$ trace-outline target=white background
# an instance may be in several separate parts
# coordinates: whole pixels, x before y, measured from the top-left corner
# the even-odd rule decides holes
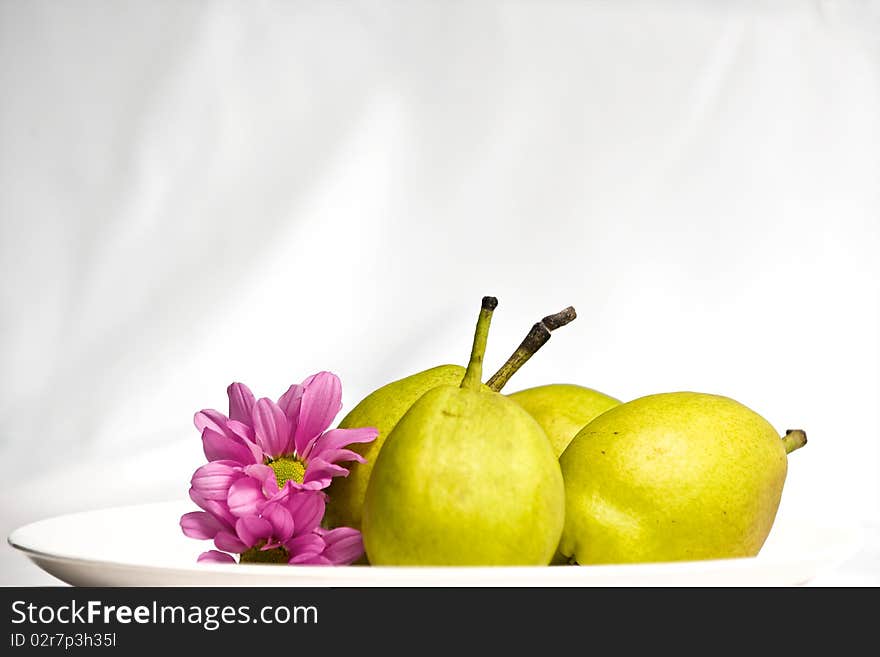
[[[488,356],[490,369],[502,362],[533,320],[572,303],[580,313],[510,384],[510,390],[546,382],[577,382],[628,400],[652,392],[688,389],[726,394],[756,409],[779,429],[804,427],[811,444],[793,456],[780,513],[865,526],[874,541],[880,517],[880,349],[880,9],[871,2],[265,2],[1,2],[0,16],[0,531],[69,510],[183,497],[201,452],[191,414],[202,407],[224,407],[226,384],[240,379],[268,397],[321,368],[337,372],[343,380],[345,410],[381,383],[442,362],[465,362],[481,295],[499,296]],[[827,579],[832,583],[880,583],[877,553],[870,542],[861,555]],[[7,547],[0,552],[0,584],[53,582]]]

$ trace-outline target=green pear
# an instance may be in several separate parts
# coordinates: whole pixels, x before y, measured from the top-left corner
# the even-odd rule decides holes
[[[466,369],[458,365],[441,365],[387,384],[371,393],[355,406],[339,424],[339,428],[374,427],[378,430],[378,437],[370,443],[356,444],[349,447],[365,458],[367,462],[348,465],[350,473],[347,477],[336,478],[328,490],[328,500],[325,518],[328,526],[347,526],[360,529],[362,519],[362,509],[366,490],[376,458],[382,449],[386,438],[407,410],[426,392],[439,386],[460,384]],[[567,324],[577,317],[574,308],[569,307],[557,313],[546,317],[532,327],[520,345],[492,379],[494,390],[499,391],[516,371],[549,340],[551,331]]]
[[[379,388],[366,397],[349,412],[339,424],[339,428],[374,427],[378,430],[378,437],[369,443],[351,445],[347,447],[357,452],[366,459],[365,463],[346,464],[351,473],[346,477],[336,478],[330,487],[325,515],[329,526],[345,526],[360,528],[361,524],[363,502],[374,463],[390,432],[413,403],[428,391],[440,386],[460,384],[466,369],[458,365],[441,365],[392,382]]]
[[[572,439],[586,424],[605,411],[620,404],[619,400],[592,389],[572,384],[550,384],[527,389],[510,394],[509,398],[521,406],[535,418],[545,431],[557,456],[561,455]]]
[[[445,385],[431,389],[412,405],[388,436],[374,466],[366,491],[362,528],[367,557],[372,565],[546,565],[554,554],[564,522],[564,493],[561,470],[548,440],[537,421],[509,398],[481,386],[482,361],[496,299],[487,296],[483,301],[470,361],[460,386]]]
[[[782,439],[765,419],[742,404],[722,396],[690,392],[675,392],[646,396],[615,407],[598,416],[577,434],[560,458],[566,490],[566,519],[559,552],[580,564],[597,564],[714,559],[757,555],[771,529],[780,500],[787,471],[787,454],[807,443],[804,431],[790,431]]]

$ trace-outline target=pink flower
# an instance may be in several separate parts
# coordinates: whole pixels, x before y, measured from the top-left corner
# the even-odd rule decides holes
[[[179,522],[185,535],[199,539],[213,539],[217,549],[201,553],[199,562],[236,563],[231,553],[240,554],[242,563],[275,563],[337,565],[352,563],[364,553],[360,531],[345,527],[327,530],[319,526],[324,514],[326,495],[320,491],[298,490],[286,487],[276,498],[262,503],[258,511],[241,515],[230,524],[206,511],[198,511],[185,514]]]
[[[240,561],[330,565],[352,563],[364,553],[360,532],[351,528],[321,529],[326,501],[324,490],[334,476],[346,476],[350,472],[338,462],[365,460],[346,446],[375,439],[376,428],[326,430],[342,406],[340,379],[327,371],[308,377],[301,385],[292,385],[277,403],[265,398],[258,401],[243,383],[229,385],[229,417],[211,409],[197,412],[194,423],[201,430],[205,454],[209,462],[196,470],[191,481],[190,498],[203,510],[185,514],[179,521],[184,535],[199,539],[213,539],[216,549],[201,554],[199,561],[235,563],[230,553],[241,555]]]
[[[375,428],[341,429],[326,430],[341,408],[341,384],[337,376],[329,372],[321,372],[308,378],[301,384],[294,384],[275,402],[267,398],[257,399],[243,383],[232,383],[227,390],[229,401],[229,418],[215,410],[208,409],[197,412],[193,421],[202,434],[204,452],[209,461],[231,461],[243,466],[247,474],[263,483],[266,495],[270,496],[289,481],[294,488],[316,490],[326,488],[334,477],[348,475],[349,471],[337,463],[348,461],[365,462],[362,456],[346,448],[349,444],[371,442],[379,434]]]

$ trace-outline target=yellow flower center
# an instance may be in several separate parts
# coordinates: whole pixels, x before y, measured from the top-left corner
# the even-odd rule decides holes
[[[284,456],[274,460],[269,460],[267,464],[273,469],[279,489],[283,487],[286,482],[291,480],[297,483],[303,483],[305,471],[304,463],[293,457]]]

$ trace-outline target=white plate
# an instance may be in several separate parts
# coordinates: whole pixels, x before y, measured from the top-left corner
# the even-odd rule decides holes
[[[180,515],[195,508],[189,501],[123,507],[65,515],[29,524],[14,531],[7,540],[44,570],[67,583],[83,586],[437,586],[662,586],[793,585],[806,583],[822,570],[840,563],[858,549],[861,537],[855,528],[818,527],[804,522],[778,523],[760,554],[757,558],[657,564],[597,566],[430,568],[408,568],[353,566],[344,567],[196,564],[195,559],[200,552],[211,547],[210,542],[193,540],[182,536],[178,524]]]

